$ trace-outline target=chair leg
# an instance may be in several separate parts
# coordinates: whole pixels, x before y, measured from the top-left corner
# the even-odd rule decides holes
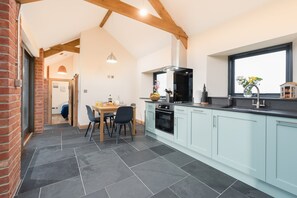
[[[118,144],[119,135],[120,131],[120,127],[117,126],[116,129],[117,127],[116,134],[116,144]]]
[[[126,137],[126,124],[124,124],[124,134]]]
[[[88,127],[84,136],[86,137],[91,124],[91,123],[90,121]]]
[[[108,125],[105,119],[105,126],[106,126],[109,137],[111,137],[111,136]]]
[[[131,135],[131,138],[133,142],[133,138],[132,127],[131,122],[129,122],[128,125]]]
[[[111,134],[110,138],[111,136],[112,138],[112,135],[115,128],[116,131],[115,124],[116,123],[113,123]]]
[[[92,126],[90,135],[89,140],[90,142],[92,140],[92,136],[93,132],[95,129],[95,122],[92,122]]]

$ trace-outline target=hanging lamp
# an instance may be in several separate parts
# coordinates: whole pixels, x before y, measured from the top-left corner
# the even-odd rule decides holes
[[[117,63],[117,60],[113,53],[112,53],[107,57],[107,61],[105,62],[110,63],[112,64]]]
[[[58,74],[67,74],[67,71],[65,66],[61,65],[58,69]]]

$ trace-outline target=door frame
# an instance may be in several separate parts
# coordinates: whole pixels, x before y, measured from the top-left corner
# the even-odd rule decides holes
[[[49,78],[48,95],[48,122],[51,126],[52,124],[52,85],[53,81],[66,82],[68,82],[68,86],[72,87],[71,86],[71,81],[73,80],[69,79],[61,79],[53,78]],[[70,92],[72,90],[68,88],[67,90]],[[69,97],[70,95],[72,93],[69,93]],[[69,104],[69,101],[68,102]]]

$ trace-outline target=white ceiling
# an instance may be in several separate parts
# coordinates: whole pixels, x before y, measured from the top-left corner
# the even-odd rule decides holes
[[[22,14],[29,26],[34,37],[38,47],[46,49],[54,45],[66,42],[79,37],[80,32],[90,29],[99,25],[107,10],[82,0],[43,0],[38,2],[30,3],[22,5]],[[183,28],[190,37],[209,28],[213,27],[233,18],[246,13],[275,0],[183,0],[160,0],[164,6],[178,25]],[[130,53],[136,57],[140,57],[166,46],[170,44],[171,34],[115,13],[113,13],[103,28],[107,31],[127,49]],[[138,7],[145,6],[153,15],[158,16],[147,0],[121,0],[124,2]]]

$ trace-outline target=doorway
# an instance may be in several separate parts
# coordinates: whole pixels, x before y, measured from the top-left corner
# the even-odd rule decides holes
[[[68,124],[73,126],[77,126],[77,112],[78,104],[77,106],[78,90],[77,92],[78,86],[78,75],[75,75],[73,79],[49,79],[49,95],[48,100],[49,98],[48,105],[48,121],[50,125],[63,124]]]
[[[30,133],[34,131],[34,60],[32,56],[24,49],[23,52],[23,71],[22,76],[23,74],[22,83],[22,116],[21,121],[22,131],[21,135],[22,139],[22,145],[24,144],[25,140],[29,135]]]

